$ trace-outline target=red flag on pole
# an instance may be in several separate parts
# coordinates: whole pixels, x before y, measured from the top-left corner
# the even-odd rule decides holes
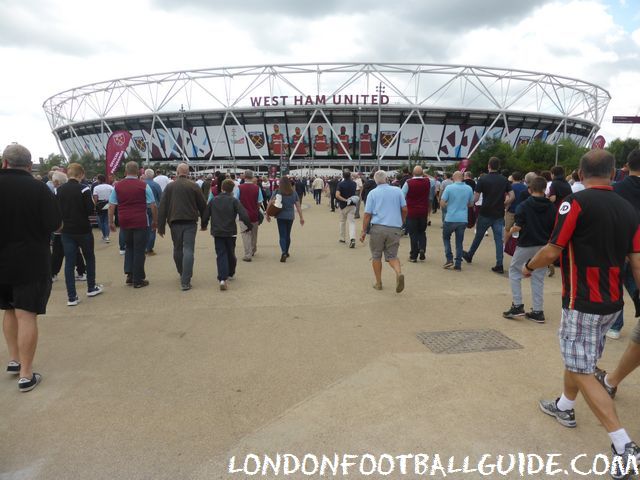
[[[106,152],[106,172],[108,177],[111,177],[118,168],[131,139],[131,134],[127,131],[115,131],[110,136],[107,143]]]

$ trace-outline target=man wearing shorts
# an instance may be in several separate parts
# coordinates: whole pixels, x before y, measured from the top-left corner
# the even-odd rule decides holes
[[[640,461],[640,448],[632,441],[618,418],[613,401],[594,375],[597,363],[603,352],[607,330],[613,324],[623,308],[622,275],[627,255],[635,278],[640,280],[640,233],[638,215],[632,205],[614,193],[609,184],[615,172],[615,161],[612,155],[603,150],[592,150],[583,156],[580,162],[580,177],[587,189],[567,196],[559,207],[557,221],[549,243],[523,266],[523,275],[527,277],[538,268],[544,267],[561,257],[562,271],[562,316],[559,334],[561,352],[565,366],[563,394],[556,400],[539,402],[540,409],[566,427],[576,427],[574,407],[578,392],[582,393],[593,412],[608,432],[612,443],[613,458],[618,465],[611,472],[613,479],[629,479],[625,470],[635,456]]]
[[[401,189],[390,186],[387,182],[386,172],[380,170],[375,173],[374,177],[377,187],[368,194],[364,214],[362,231],[360,241],[364,242],[367,233],[371,234],[369,243],[372,256],[372,266],[374,271],[376,282],[373,287],[377,290],[382,290],[381,274],[382,270],[382,256],[384,252],[385,259],[393,269],[396,275],[396,292],[401,293],[404,288],[404,276],[401,272],[401,265],[397,256],[400,239],[402,235],[402,227],[407,217],[407,204]]]
[[[0,309],[4,310],[3,330],[10,358],[6,372],[19,376],[18,387],[21,392],[31,391],[40,381],[42,376],[32,370],[38,335],[37,315],[45,313],[51,290],[51,275],[50,240],[52,232],[61,228],[61,217],[54,195],[45,184],[33,178],[31,174],[31,154],[25,147],[12,143],[2,153],[2,169],[0,175],[0,223],[3,232],[0,238]]]

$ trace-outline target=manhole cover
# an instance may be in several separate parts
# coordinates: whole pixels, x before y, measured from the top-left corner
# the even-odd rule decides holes
[[[434,353],[444,353],[448,354],[503,350],[522,349],[523,346],[496,330],[490,329],[481,329],[479,330],[462,330],[431,332],[421,332],[417,334],[418,339]]]

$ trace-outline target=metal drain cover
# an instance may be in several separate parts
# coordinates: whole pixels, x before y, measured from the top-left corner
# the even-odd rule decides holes
[[[521,349],[523,346],[496,330],[490,329],[480,329],[478,330],[461,330],[430,332],[419,332],[416,337],[434,353],[444,353],[449,354],[504,350]]]

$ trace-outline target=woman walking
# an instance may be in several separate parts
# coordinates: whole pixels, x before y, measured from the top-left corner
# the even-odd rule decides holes
[[[291,242],[291,231],[293,223],[295,219],[295,210],[297,210],[300,218],[300,225],[304,226],[304,220],[301,209],[299,198],[293,187],[289,177],[282,177],[279,184],[279,189],[275,191],[269,203],[271,205],[276,201],[278,194],[281,197],[282,209],[276,216],[279,235],[279,242],[281,250],[281,255],[280,262],[284,263],[289,256],[289,250]],[[267,221],[270,221],[270,216],[267,214]]]

